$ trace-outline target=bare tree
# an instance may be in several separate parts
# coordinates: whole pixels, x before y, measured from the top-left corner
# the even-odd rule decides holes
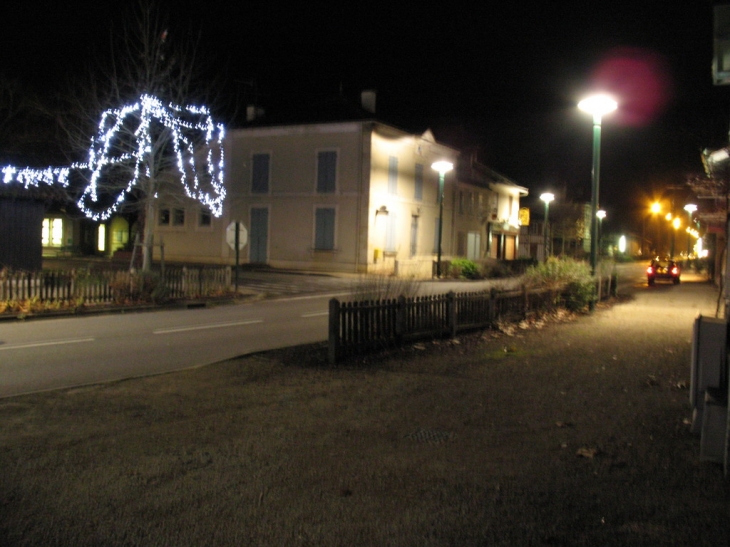
[[[222,128],[214,126],[207,108],[189,106],[194,102],[209,99],[213,86],[205,78],[198,57],[198,40],[178,39],[153,0],[138,0],[118,33],[112,33],[110,59],[91,75],[88,86],[64,97],[60,124],[64,129],[76,157],[84,153],[86,161],[75,164],[83,179],[79,184],[78,204],[88,217],[104,220],[114,213],[131,213],[142,227],[142,270],[151,268],[153,223],[158,199],[196,199],[218,216],[223,190],[216,163],[222,160],[213,151],[212,141],[222,136]]]

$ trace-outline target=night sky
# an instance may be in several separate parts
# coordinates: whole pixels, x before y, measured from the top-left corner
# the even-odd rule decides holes
[[[608,210],[607,229],[636,228],[647,200],[672,186],[681,185],[688,175],[701,172],[700,149],[726,145],[730,118],[730,88],[712,86],[712,0],[605,2],[579,1],[543,2],[357,2],[207,1],[169,0],[160,4],[171,17],[172,39],[188,39],[200,33],[202,47],[224,81],[225,93],[239,97],[240,105],[256,101],[269,112],[341,93],[356,100],[362,89],[376,89],[378,114],[384,120],[414,132],[431,128],[438,140],[477,151],[482,161],[531,191],[527,204],[546,190],[579,202],[590,200],[592,133],[590,116],[577,110],[576,103],[593,89],[611,92],[619,103],[619,111],[604,118],[601,164],[601,206]],[[127,3],[83,0],[66,2],[27,0],[2,9],[4,29],[0,36],[0,74],[45,91],[90,69],[93,59],[103,58],[113,27],[123,22]]]

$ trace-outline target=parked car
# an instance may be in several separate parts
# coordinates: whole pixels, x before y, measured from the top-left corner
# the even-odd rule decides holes
[[[647,269],[647,277],[648,285],[654,285],[656,280],[663,280],[672,281],[675,285],[680,283],[681,270],[679,264],[674,261],[665,259],[656,259],[651,261],[651,262]]]

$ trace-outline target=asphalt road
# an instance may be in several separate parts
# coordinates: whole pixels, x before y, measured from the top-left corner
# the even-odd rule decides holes
[[[0,324],[0,397],[160,373],[203,365],[258,351],[326,340],[329,295],[270,300],[209,308],[86,316]]]

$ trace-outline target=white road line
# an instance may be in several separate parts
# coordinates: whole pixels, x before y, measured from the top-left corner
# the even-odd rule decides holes
[[[152,334],[168,334],[191,331],[200,330],[220,328],[239,326],[254,324],[263,322],[263,320],[249,320],[247,321],[242,321],[226,323],[221,323],[198,326],[192,326],[171,328],[154,330]]]
[[[4,346],[6,345],[0,345],[0,351],[7,350],[23,349],[39,347],[58,345],[92,342],[96,339],[92,338],[85,338],[83,339],[60,340],[56,341],[40,342],[24,344],[19,344]]]
[[[301,315],[302,318],[316,317],[320,316],[329,315],[329,311],[325,311],[323,312],[317,312],[309,313]]]

